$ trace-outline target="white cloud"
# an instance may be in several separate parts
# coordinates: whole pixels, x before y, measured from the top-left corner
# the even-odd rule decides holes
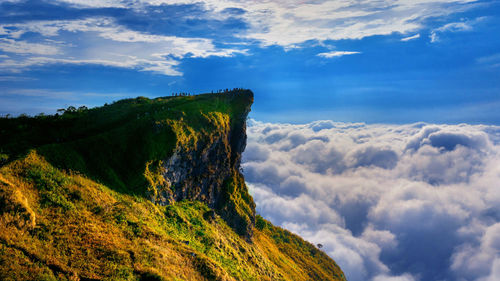
[[[498,264],[500,261],[500,222],[487,227],[475,226],[482,230],[482,236],[480,236],[479,245],[475,245],[473,240],[470,244],[462,245],[460,248],[454,255],[452,261],[452,267],[460,276],[472,278],[479,276],[486,276],[498,269]]]
[[[4,38],[0,38],[0,50],[9,53],[27,54],[48,55],[53,55],[58,53],[59,49],[55,46],[43,44],[35,43],[31,43],[24,41],[17,41],[12,39]]]
[[[449,23],[441,27],[436,29],[436,31],[444,32],[445,31],[455,32],[466,31],[470,31],[473,29],[470,22],[454,22],[453,23]]]
[[[492,55],[481,57],[477,59],[477,63],[491,67],[500,67],[500,53],[497,53]]]
[[[206,9],[202,19],[211,19],[219,21],[237,18],[245,22],[249,29],[239,31],[231,36],[244,40],[241,45],[231,45],[234,47],[220,47],[210,38],[185,38],[176,36],[154,35],[132,30],[118,24],[111,18],[92,18],[76,20],[30,21],[22,23],[5,24],[0,27],[0,50],[21,55],[0,61],[0,70],[18,72],[31,67],[55,63],[78,64],[98,64],[109,66],[128,68],[174,76],[183,75],[178,67],[182,58],[191,57],[205,58],[212,56],[226,57],[238,54],[246,54],[248,50],[242,49],[245,44],[259,43],[263,46],[278,45],[288,49],[299,47],[306,41],[316,41],[323,45],[327,40],[359,39],[376,35],[388,35],[396,33],[406,35],[426,28],[425,22],[432,18],[443,18],[450,14],[460,12],[474,7],[476,0],[430,0],[408,1],[404,0],[360,1],[345,0],[335,1],[270,1],[266,0],[250,1],[228,0],[140,0],[136,1],[112,0],[99,1],[95,0],[60,0],[56,2],[62,5],[70,5],[77,8],[90,7],[98,8],[109,7],[132,9],[137,12],[146,12],[148,6],[194,4]],[[430,36],[432,42],[438,41],[441,33],[453,31],[466,31],[480,19],[455,23],[449,23],[433,31]],[[360,53],[352,51],[333,51],[317,54],[321,57],[332,58]],[[237,15],[226,12],[230,8],[237,8],[244,12]],[[401,39],[405,41],[417,38],[418,34]],[[27,37],[27,33],[36,35]]]
[[[497,281],[500,275],[500,258],[495,258],[495,259],[492,264],[490,271],[491,272],[489,276],[482,278],[481,278],[477,281]]]
[[[290,48],[309,40],[323,41],[327,40],[358,39],[375,35],[387,35],[395,33],[407,34],[425,28],[425,21],[431,18],[436,18],[463,11],[474,7],[476,0],[429,0],[409,1],[405,0],[359,1],[346,0],[332,1],[323,0],[315,1],[277,1],[259,0],[255,1],[221,0],[142,0],[129,3],[119,0],[96,1],[92,0],[65,0],[61,1],[75,5],[91,7],[131,7],[137,9],[141,9],[146,5],[202,4],[207,10],[206,17],[221,19],[228,17],[222,12],[228,8],[238,8],[247,11],[240,17],[250,25],[250,31],[236,35],[245,38],[260,41],[262,45],[278,45]]]
[[[477,125],[433,125],[422,123],[403,125],[374,125],[320,121],[300,125],[263,123],[251,120],[248,130],[248,151],[243,155],[245,176],[256,202],[258,212],[272,221],[297,233],[312,242],[324,244],[324,251],[334,258],[352,281],[365,280],[412,280],[493,280],[499,264],[500,196],[497,185],[500,181],[500,127]]]
[[[57,1],[55,2],[60,2],[72,5],[78,7],[87,7],[100,8],[113,7],[118,8],[125,7],[127,6],[127,2],[122,0],[61,0]]]
[[[478,58],[477,61],[479,63],[495,63],[500,62],[500,53],[496,53],[496,54],[491,55]]]
[[[475,25],[485,20],[487,18],[485,17],[479,17],[472,20],[465,20],[460,22],[456,22],[448,23],[442,26],[431,31],[430,38],[432,43],[437,42],[440,40],[439,35],[440,34],[448,32],[461,32],[472,31],[474,26]]]
[[[412,276],[408,274],[403,274],[405,275],[398,276],[394,276],[380,275],[374,278],[373,281],[415,281],[416,279]]]
[[[361,1],[345,1],[315,1],[304,4],[300,1],[270,2],[266,1],[253,2],[238,6],[248,11],[244,17],[251,25],[251,30],[245,37],[260,40],[263,45],[272,45],[291,46],[310,40],[323,41],[327,40],[358,39],[375,35],[387,35],[395,33],[407,34],[424,28],[424,21],[431,18],[444,16],[466,8],[468,5],[462,5],[473,1]]]
[[[117,24],[110,18],[90,18],[81,20],[43,21],[36,21],[19,24],[7,24],[1,27],[2,34],[11,38],[0,38],[0,49],[7,53],[22,53],[24,56],[16,56],[0,61],[0,69],[14,71],[19,71],[34,66],[59,63],[70,64],[94,64],[156,72],[160,74],[176,76],[182,74],[176,68],[182,58],[187,56],[205,58],[211,56],[227,57],[247,52],[239,49],[216,48],[211,39],[199,38],[188,38],[146,34],[131,30]],[[25,41],[17,39],[28,32],[37,34],[43,38],[46,44]]]
[[[332,58],[339,57],[347,55],[360,54],[360,52],[352,51],[332,51],[330,52],[320,53],[316,55],[318,56],[326,58]]]
[[[38,89],[14,89],[4,90],[3,93],[5,97],[18,97],[22,96],[29,97],[39,97],[46,101],[54,100],[61,101],[61,105],[71,101],[71,103],[78,102],[83,102],[82,97],[105,97],[120,98],[124,98],[128,96],[126,93],[113,92],[109,93],[82,92],[64,91],[56,91],[49,89],[45,89],[42,88]],[[55,112],[55,108],[49,108],[50,111]],[[24,81],[32,78],[27,78],[18,81]],[[12,79],[16,79],[18,77],[12,77]]]
[[[418,34],[411,36],[402,38],[401,41],[405,42],[407,41],[414,40],[420,38],[420,34]]]
[[[433,43],[438,42],[439,40],[439,38],[436,32],[432,32],[429,37],[430,38],[430,42]]]

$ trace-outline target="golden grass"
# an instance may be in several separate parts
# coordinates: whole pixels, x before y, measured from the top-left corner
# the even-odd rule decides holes
[[[61,171],[53,167],[33,150],[23,159],[17,160],[0,168],[0,198],[5,203],[0,203],[0,280],[77,280],[81,278],[101,280],[140,280],[148,277],[154,280],[343,280],[343,274],[333,261],[303,240],[266,222],[264,227],[255,230],[253,242],[249,242],[233,231],[218,215],[214,215],[207,206],[199,202],[182,201],[170,206],[157,206],[142,197],[118,192],[76,173]],[[288,241],[278,241],[275,237],[290,237]],[[49,192],[55,199],[46,199]]]

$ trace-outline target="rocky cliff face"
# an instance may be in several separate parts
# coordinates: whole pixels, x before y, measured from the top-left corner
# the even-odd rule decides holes
[[[201,134],[187,136],[187,141],[179,141],[171,156],[159,162],[159,171],[161,178],[155,186],[151,198],[156,204],[165,205],[184,200],[195,200],[203,202],[213,209],[239,234],[251,238],[253,227],[255,223],[255,205],[247,190],[240,168],[241,157],[246,145],[246,121],[254,95],[249,91],[244,93],[234,94],[232,103],[241,103],[241,110],[230,117],[214,113],[208,113],[205,117],[207,122]],[[177,130],[177,139],[186,138],[184,134],[187,130]]]

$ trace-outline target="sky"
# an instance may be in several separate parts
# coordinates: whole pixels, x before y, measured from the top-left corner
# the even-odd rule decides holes
[[[313,0],[309,1],[229,0],[60,0],[42,1],[0,0],[0,115],[55,113],[57,109],[70,106],[97,106],[124,98],[143,96],[153,98],[177,92],[200,93],[235,87],[251,89],[256,96],[247,129],[248,141],[242,164],[246,180],[261,215],[275,224],[297,233],[312,243],[321,243],[325,252],[337,261],[350,281],[499,281],[500,274],[500,69],[500,1],[448,0]]]
[[[321,119],[350,122],[386,123],[401,124],[410,122],[500,124],[500,115],[496,112],[500,103],[500,2],[465,0],[359,0],[315,1],[159,0],[61,0],[41,1],[1,0],[0,5],[0,115],[52,113],[58,108],[74,105],[96,106],[124,98],[137,96],[156,97],[182,91],[196,93],[226,88],[240,87],[252,89],[256,97],[251,117],[266,122],[305,123]]]

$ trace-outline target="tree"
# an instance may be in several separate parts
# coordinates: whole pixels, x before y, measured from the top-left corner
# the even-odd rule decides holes
[[[82,112],[87,110],[89,109],[85,106],[81,106],[79,107],[78,108],[78,112]]]

